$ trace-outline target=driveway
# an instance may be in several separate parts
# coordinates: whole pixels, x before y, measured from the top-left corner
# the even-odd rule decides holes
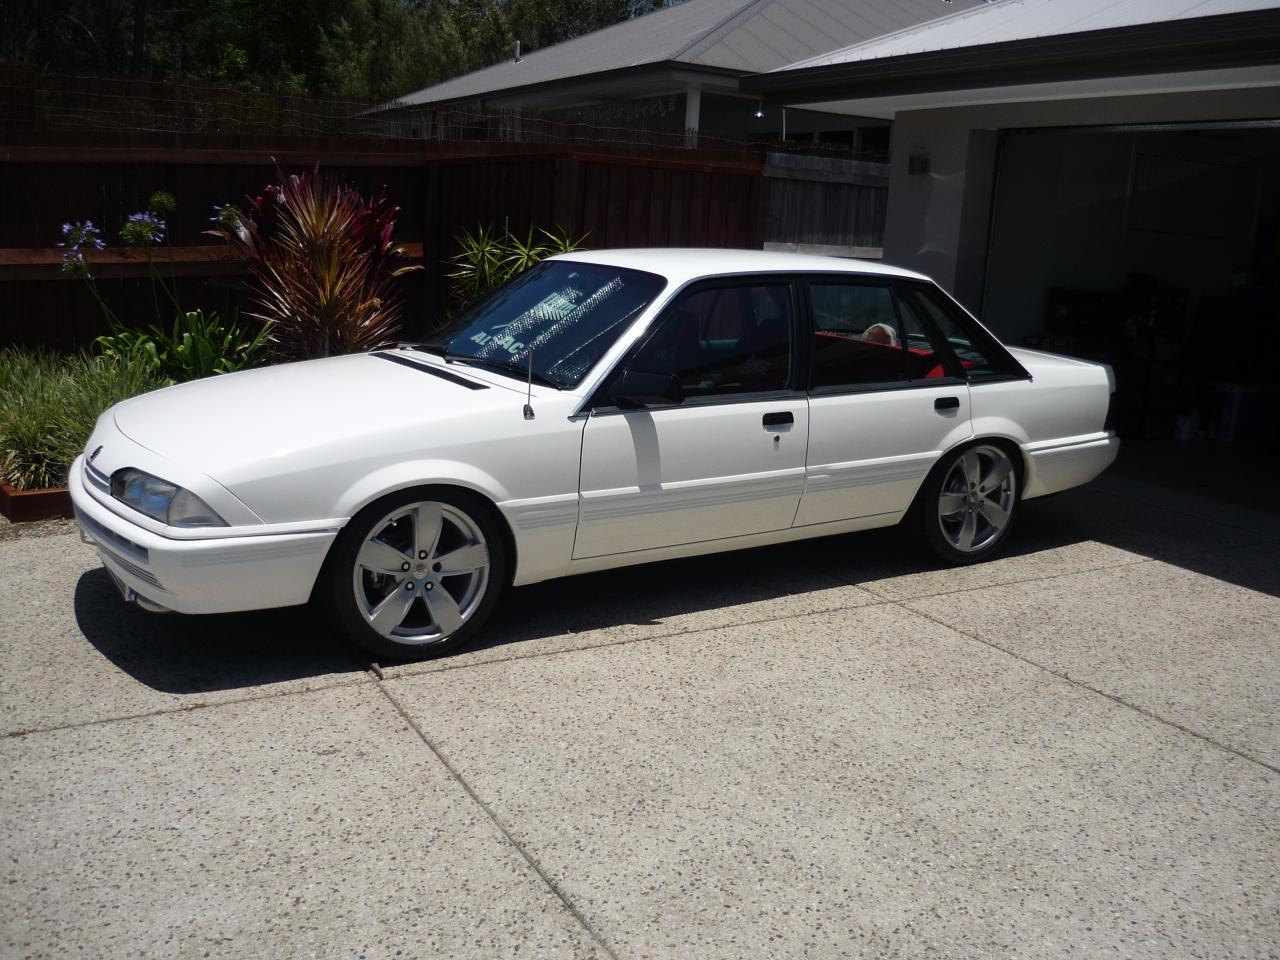
[[[1012,556],[976,568],[931,569],[886,531],[583,577],[516,590],[478,648],[448,659],[387,668],[362,662],[333,641],[323,624],[296,610],[200,619],[152,616],[121,605],[92,551],[67,533],[0,542],[2,865],[0,957],[932,957],[1273,957],[1280,946],[1280,521],[1116,477],[1025,509]]]

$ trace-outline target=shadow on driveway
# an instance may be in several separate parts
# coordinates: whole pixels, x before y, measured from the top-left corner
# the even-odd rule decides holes
[[[634,625],[656,625],[673,618],[751,603],[763,603],[810,592],[945,569],[943,564],[930,561],[900,529],[890,528],[781,545],[631,567],[546,582],[512,590],[470,650],[488,649],[576,632]],[[80,630],[104,656],[142,683],[160,691],[187,694],[261,685],[362,669],[361,655],[347,649],[321,617],[306,607],[217,616],[154,615],[123,603],[104,569],[85,574],[76,586],[75,609]],[[1092,541],[1173,564],[1254,590],[1280,597],[1280,544],[1237,550],[1231,544],[1249,542],[1249,534],[1207,520],[1183,516],[1088,486],[1062,495],[1026,503],[1003,558],[1012,559]]]
[[[337,643],[328,627],[309,608],[299,607],[226,615],[194,616],[150,613],[123,602],[109,575],[101,566],[84,574],[75,585],[74,608],[78,627],[93,646],[121,670],[154,690],[174,694],[195,694],[265,685],[363,669],[361,661]]]

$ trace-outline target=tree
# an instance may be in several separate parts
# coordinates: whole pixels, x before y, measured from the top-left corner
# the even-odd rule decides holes
[[[305,3],[282,3],[277,0],[5,0],[0,0],[0,60],[55,72],[146,77],[161,80],[199,79],[229,82],[249,89],[280,90],[363,100],[385,100],[510,57],[517,37],[527,51],[575,37],[666,4],[663,0],[309,0]]]

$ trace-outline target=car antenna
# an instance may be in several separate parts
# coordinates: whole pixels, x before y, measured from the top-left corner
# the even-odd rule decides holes
[[[535,416],[531,403],[531,397],[533,374],[533,358],[534,352],[531,346],[528,353],[527,399],[523,409],[523,416],[525,420],[533,420]]]

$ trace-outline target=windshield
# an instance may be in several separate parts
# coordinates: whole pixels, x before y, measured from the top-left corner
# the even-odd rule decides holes
[[[559,387],[575,387],[625,329],[665,286],[665,279],[652,274],[605,265],[562,261],[545,261],[525,272],[488,298],[469,309],[428,340],[426,346],[443,349],[447,357],[510,369],[514,375],[524,377],[532,350],[534,379]]]

